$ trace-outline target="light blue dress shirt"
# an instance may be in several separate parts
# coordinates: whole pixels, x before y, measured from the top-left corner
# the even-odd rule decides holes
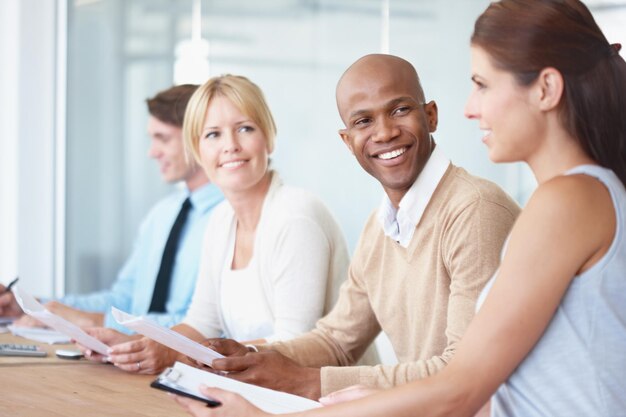
[[[111,289],[90,294],[66,296],[59,301],[80,310],[105,313],[104,325],[129,334],[130,330],[118,324],[111,315],[111,306],[136,315],[143,315],[164,326],[169,327],[182,322],[190,305],[198,272],[203,237],[209,215],[213,208],[223,200],[223,195],[215,185],[208,184],[191,193],[186,189],[168,196],[156,204],[150,211],[142,223],[131,254],[118,274],[117,278]],[[190,195],[192,206],[181,234],[170,286],[165,313],[148,313],[149,308],[164,248],[171,229],[184,201]]]

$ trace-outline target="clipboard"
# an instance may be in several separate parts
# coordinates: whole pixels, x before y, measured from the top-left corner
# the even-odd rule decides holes
[[[160,374],[150,385],[150,387],[158,389],[178,395],[200,401],[206,403],[208,407],[215,407],[221,405],[218,401],[205,397],[198,393],[193,391],[186,387],[178,384],[178,381],[182,375],[179,371],[173,368],[168,368]]]
[[[198,388],[202,384],[209,386],[216,387],[239,394],[255,406],[268,413],[281,414],[297,412],[322,407],[320,403],[306,398],[238,381],[230,378],[189,366],[180,362],[176,362],[173,367],[166,369],[157,379],[151,383],[152,387],[202,401],[214,407],[220,405],[218,402],[201,394]]]

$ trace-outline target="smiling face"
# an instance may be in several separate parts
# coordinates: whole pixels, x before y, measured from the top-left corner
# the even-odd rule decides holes
[[[159,166],[162,177],[166,182],[171,183],[179,181],[184,181],[189,182],[197,176],[200,171],[194,162],[188,162],[185,157],[181,128],[161,121],[153,116],[149,116],[147,130],[151,140],[151,144],[148,153],[150,157],[156,160]],[[204,178],[203,174],[199,175]]]
[[[219,95],[210,100],[198,146],[201,164],[210,179],[226,194],[259,188],[263,188],[268,178],[268,142],[256,123],[246,116],[226,97]]]
[[[436,130],[437,122],[437,108],[434,102],[423,104],[423,96],[417,75],[409,63],[399,58],[385,55],[372,55],[361,59],[348,69],[340,81],[337,90],[337,101],[340,114],[346,128],[339,131],[341,137],[363,168],[380,182],[393,204],[397,207],[401,199],[415,181],[426,163],[434,147],[430,134]]]
[[[499,69],[493,65],[489,56],[482,48],[473,46],[471,52],[472,79],[474,86],[465,107],[465,117],[478,120],[480,129],[484,132],[483,141],[489,149],[489,158],[495,162],[528,161],[537,150],[541,143],[540,138],[545,136],[545,125],[537,106],[533,105],[533,94],[538,95],[538,90],[536,86],[523,87],[518,84],[513,74]]]

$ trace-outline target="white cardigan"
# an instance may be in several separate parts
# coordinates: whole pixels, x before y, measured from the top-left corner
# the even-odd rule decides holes
[[[252,258],[247,268],[246,277],[259,281],[253,285],[261,289],[252,297],[257,297],[256,308],[252,309],[249,302],[243,301],[239,304],[237,296],[229,296],[228,312],[223,310],[220,298],[224,270],[229,269],[232,262],[232,246],[235,237],[236,219],[231,205],[225,201],[215,208],[208,222],[201,255],[201,263],[194,296],[184,322],[203,334],[206,338],[242,336],[249,340],[263,338],[270,342],[290,339],[312,329],[316,321],[332,308],[337,297],[339,284],[346,278],[349,259],[345,241],[338,225],[321,201],[306,191],[285,186],[276,172],[272,172],[271,184],[265,199],[256,232]],[[235,310],[238,321],[223,316]],[[245,329],[265,329],[263,334],[255,334]],[[241,317],[245,317],[249,322],[242,323]]]

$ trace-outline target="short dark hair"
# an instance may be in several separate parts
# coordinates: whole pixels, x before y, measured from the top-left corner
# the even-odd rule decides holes
[[[177,127],[182,128],[183,124],[185,111],[190,98],[198,87],[198,85],[184,84],[169,88],[158,93],[154,97],[146,99],[149,113],[154,117],[163,122]]]
[[[476,22],[470,43],[485,50],[496,67],[513,74],[520,85],[526,86],[534,82],[543,69],[548,67],[557,68],[564,80],[564,90],[559,111],[561,123],[571,136],[577,139],[585,152],[599,164],[614,171],[626,186],[626,118],[623,113],[626,106],[626,61],[618,54],[620,45],[610,45],[586,6],[578,0],[503,0],[491,4]]]

